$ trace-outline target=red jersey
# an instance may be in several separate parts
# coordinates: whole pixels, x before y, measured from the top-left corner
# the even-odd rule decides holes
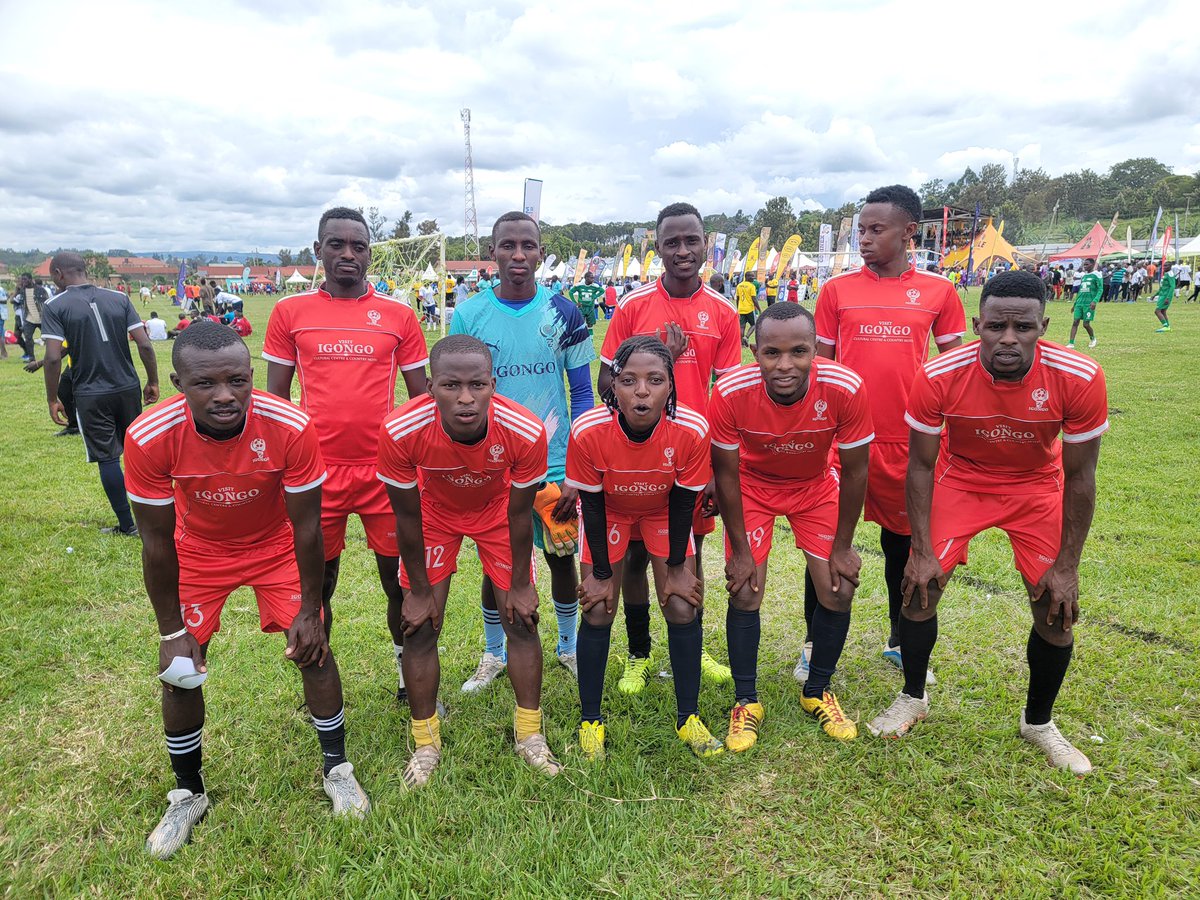
[[[1017,492],[1054,492],[1062,490],[1060,431],[1065,442],[1083,442],[1096,438],[1108,429],[1106,383],[1102,369],[1089,357],[1039,339],[1031,369],[1020,382],[994,381],[979,359],[979,341],[960,347],[926,364],[913,385],[906,420],[914,430],[934,435],[946,427],[936,474],[936,481],[963,491],[1005,494]]]
[[[610,366],[621,343],[632,336],[653,335],[668,322],[679,323],[688,338],[688,346],[673,365],[679,403],[703,413],[707,407],[713,371],[721,375],[738,367],[741,361],[741,341],[738,315],[731,304],[720,294],[699,283],[696,292],[686,299],[669,297],[660,279],[627,294],[619,300],[603,341],[600,356],[602,362]]]
[[[630,440],[619,424],[617,414],[604,406],[597,407],[578,417],[572,425],[567,449],[566,482],[578,490],[605,493],[606,513],[622,518],[635,519],[667,509],[669,492],[674,485],[697,491],[703,490],[711,476],[709,429],[703,416],[680,404],[673,419],[664,415],[649,438],[640,444]]]
[[[356,299],[335,299],[322,288],[280,299],[273,309],[266,329],[262,357],[268,361],[295,367],[301,390],[300,406],[313,417],[318,429],[323,456],[330,465],[373,465],[377,459],[379,425],[395,407],[396,373],[425,367],[428,358],[424,334],[411,307],[380,294],[368,283],[365,293]]]
[[[379,433],[378,476],[382,482],[401,488],[420,487],[423,503],[432,503],[451,516],[474,517],[489,504],[508,493],[511,487],[523,488],[544,481],[547,475],[547,439],[544,425],[531,411],[497,393],[490,402],[486,437],[472,445],[455,442],[445,433],[433,396],[423,395],[402,405],[384,421]]]
[[[815,312],[817,341],[835,348],[835,358],[861,375],[867,386],[877,441],[908,443],[908,429],[904,421],[910,387],[919,370],[928,357],[930,335],[940,345],[966,334],[964,309],[952,282],[939,275],[912,267],[898,278],[881,278],[866,267],[831,278],[821,289]]]
[[[826,476],[831,446],[847,449],[866,444],[874,438],[869,403],[862,379],[851,369],[830,360],[815,358],[808,377],[808,388],[804,397],[791,405],[781,405],[770,398],[758,366],[746,366],[717,380],[708,412],[714,447],[739,451],[739,464],[742,474],[780,488]]]
[[[325,469],[319,449],[317,433],[309,417],[291,404],[265,392],[253,390],[243,431],[236,439],[216,440],[198,433],[184,396],[179,394],[146,410],[130,425],[125,439],[126,483],[131,500],[153,506],[176,505],[175,541],[181,546],[217,554],[250,550],[292,539],[292,529],[285,505],[284,492],[297,493],[315,488],[325,480]]]

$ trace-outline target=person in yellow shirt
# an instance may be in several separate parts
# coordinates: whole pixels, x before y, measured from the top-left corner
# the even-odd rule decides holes
[[[766,283],[766,303],[768,307],[776,302],[778,296],[779,278],[776,276],[770,276]]]
[[[758,298],[758,285],[753,279],[743,278],[737,285],[735,294],[737,302],[737,311],[740,318],[743,346],[749,346],[748,331],[754,327],[755,315],[760,309]]]

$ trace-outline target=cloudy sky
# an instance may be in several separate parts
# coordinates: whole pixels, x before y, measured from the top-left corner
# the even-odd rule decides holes
[[[329,205],[374,206],[393,218],[406,208],[455,234],[463,231],[463,135],[459,109],[470,106],[480,228],[506,209],[520,208],[525,177],[545,179],[542,218],[549,223],[650,219],[664,203],[686,198],[707,212],[753,211],[770,197],[785,194],[796,207],[837,206],[879,184],[951,177],[988,162],[1043,167],[1053,174],[1089,166],[1100,171],[1129,156],[1155,156],[1182,174],[1200,170],[1200,49],[1188,1],[937,3],[860,1],[665,4],[612,0],[599,4],[498,2],[414,4],[301,0],[76,3],[0,1],[0,247],[272,250],[311,243],[320,211]]]

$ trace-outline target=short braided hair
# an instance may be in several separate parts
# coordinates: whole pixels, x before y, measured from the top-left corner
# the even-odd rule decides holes
[[[662,360],[668,372],[670,391],[667,403],[664,411],[668,418],[674,418],[677,406],[677,393],[674,372],[674,361],[666,345],[659,338],[649,335],[638,335],[626,339],[617,349],[610,368],[612,376],[609,386],[600,396],[609,411],[618,412],[616,393],[616,380],[632,355],[639,353],[645,353],[657,356]]]

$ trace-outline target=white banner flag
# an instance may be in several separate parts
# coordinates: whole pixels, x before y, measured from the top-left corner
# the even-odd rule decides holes
[[[540,208],[543,184],[542,180],[526,178],[524,184],[524,194],[523,211],[540,224]]]

